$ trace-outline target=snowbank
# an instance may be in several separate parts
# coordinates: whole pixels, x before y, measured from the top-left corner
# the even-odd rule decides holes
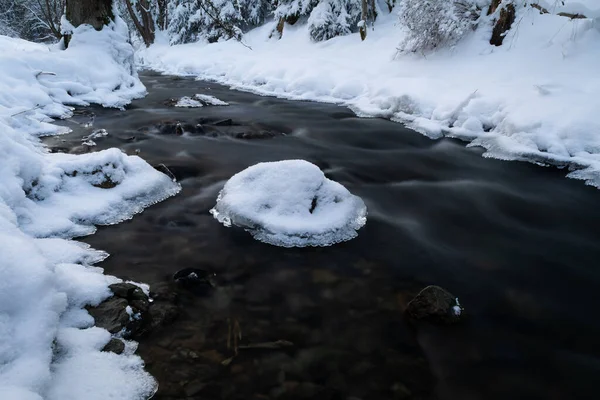
[[[600,24],[597,0],[581,0],[562,6],[549,2],[541,2],[551,13],[542,15],[532,7],[518,7],[516,22],[499,48],[489,44],[493,21],[483,16],[478,30],[453,48],[426,55],[397,55],[395,50],[403,36],[395,15],[383,15],[363,43],[357,33],[316,44],[311,41],[306,26],[285,26],[282,40],[268,39],[275,23],[268,24],[247,34],[243,40],[252,50],[235,41],[190,44],[171,47],[158,44],[139,53],[139,61],[147,67],[171,74],[192,75],[263,95],[273,95],[291,99],[323,101],[348,105],[359,115],[390,118],[402,122],[432,138],[447,136],[460,138],[488,149],[486,156],[571,167],[574,171],[570,175],[600,188],[600,120],[597,115],[600,105],[600,73]],[[551,14],[567,10],[580,10],[588,19],[571,19]]]
[[[92,102],[114,107],[122,107],[134,98],[144,95],[145,89],[133,70],[133,50],[128,44],[122,20],[98,33],[85,26],[76,30],[68,50],[64,51],[0,36],[0,161],[0,316],[0,398],[15,400],[145,399],[155,391],[155,381],[143,368],[143,361],[133,354],[134,344],[122,355],[100,352],[111,336],[106,330],[93,327],[93,318],[82,308],[87,305],[96,305],[111,295],[107,285],[120,281],[93,266],[108,255],[68,238],[94,233],[94,224],[112,224],[130,218],[145,207],[179,192],[179,186],[139,158],[128,156],[115,149],[85,155],[49,154],[40,144],[37,136],[62,132],[49,118],[71,116],[71,109],[64,104],[86,105]]]
[[[327,246],[340,242],[349,240],[357,236],[357,232],[366,222],[366,208],[364,202],[338,183],[327,179],[318,167],[306,161],[300,160],[284,160],[286,161],[260,163],[248,168],[229,179],[220,193],[216,205],[211,211],[214,217],[226,226],[237,225],[249,231],[255,239],[274,245],[286,247]]]

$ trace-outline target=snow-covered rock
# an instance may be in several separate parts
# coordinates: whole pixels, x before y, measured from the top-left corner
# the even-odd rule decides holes
[[[213,96],[201,94],[196,94],[192,97],[186,96],[182,97],[175,103],[175,107],[196,108],[206,106],[225,106],[229,105],[229,104]]]
[[[286,247],[327,246],[340,242],[349,240],[357,236],[357,232],[366,222],[366,206],[360,198],[353,195],[342,185],[326,178],[322,171],[316,166],[304,160],[286,160],[284,161],[260,163],[250,167],[232,177],[225,185],[218,197],[216,206],[210,211],[214,217],[226,226],[236,225],[247,230],[258,240],[274,245]]]

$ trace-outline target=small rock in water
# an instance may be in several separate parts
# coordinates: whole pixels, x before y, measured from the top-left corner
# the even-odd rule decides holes
[[[458,300],[458,298],[439,286],[432,285],[425,288],[408,304],[406,312],[412,318],[418,320],[425,319],[433,322],[446,324],[458,322],[463,316],[463,309]]]
[[[184,268],[174,274],[173,278],[176,282],[181,283],[188,286],[194,286],[198,285],[207,284],[214,287],[216,285],[214,281],[216,274],[201,269],[195,268]]]
[[[175,304],[176,296],[159,296],[152,302],[141,288],[131,283],[122,282],[108,286],[115,295],[95,307],[87,307],[88,311],[95,321],[95,325],[106,329],[113,334],[122,333],[125,338],[136,338],[171,322],[179,315],[178,308]],[[117,346],[117,343],[113,343],[108,351],[113,351],[112,347]]]

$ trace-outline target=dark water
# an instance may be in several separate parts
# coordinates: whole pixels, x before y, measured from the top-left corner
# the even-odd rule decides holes
[[[206,268],[217,272],[220,286],[199,295],[177,288],[182,314],[175,323],[141,340],[139,352],[161,385],[156,399],[444,399],[579,399],[600,397],[595,381],[600,377],[600,228],[600,191],[564,178],[564,170],[481,158],[481,151],[452,140],[430,140],[395,123],[377,119],[359,119],[343,107],[305,102],[293,102],[232,91],[216,84],[147,74],[142,77],[150,93],[126,111],[96,109],[94,128],[107,128],[109,137],[98,139],[96,149],[118,146],[131,154],[137,152],[153,165],[164,163],[180,178],[183,192],[120,225],[102,228],[84,241],[113,254],[102,265],[109,274],[153,284],[168,281],[171,274],[184,267]],[[328,176],[363,198],[369,210],[368,222],[355,240],[327,248],[283,249],[256,242],[245,232],[220,226],[208,213],[226,178],[259,161],[303,158],[320,166]],[[470,318],[462,325],[450,327],[426,325],[410,326],[401,314],[409,298],[427,284],[438,284],[458,295]],[[193,127],[202,117],[212,120],[230,118],[241,126],[213,129],[209,135],[160,134],[155,126],[176,120]],[[295,344],[280,350],[242,349],[228,366],[221,363],[235,353],[226,347],[229,329],[238,325],[242,333],[241,345],[282,340]],[[163,104],[167,98],[206,93],[231,103],[229,107],[171,108]],[[49,145],[71,147],[90,130],[65,122],[76,130],[66,137],[48,139]],[[282,132],[288,135],[262,140],[232,139],[237,130]]]

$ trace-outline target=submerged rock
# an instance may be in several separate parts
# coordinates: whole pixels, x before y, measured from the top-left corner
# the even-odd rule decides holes
[[[216,278],[216,274],[208,271],[196,268],[185,268],[180,270],[174,274],[173,279],[177,282],[184,285],[188,286],[205,285],[209,285],[214,287],[216,284],[214,279]]]
[[[217,204],[210,212],[220,222],[226,226],[236,225],[243,228],[252,234],[255,239],[271,244],[284,247],[327,246],[357,237],[357,232],[366,222],[367,209],[362,199],[353,195],[340,184],[328,179],[318,167],[304,160],[286,160],[284,161],[260,163],[250,167],[234,176],[227,182],[217,198]]]
[[[438,286],[433,285],[425,288],[408,304],[406,311],[409,317],[418,320],[428,320],[432,322],[448,324],[457,322],[463,318],[463,309],[456,297],[446,290]]]

